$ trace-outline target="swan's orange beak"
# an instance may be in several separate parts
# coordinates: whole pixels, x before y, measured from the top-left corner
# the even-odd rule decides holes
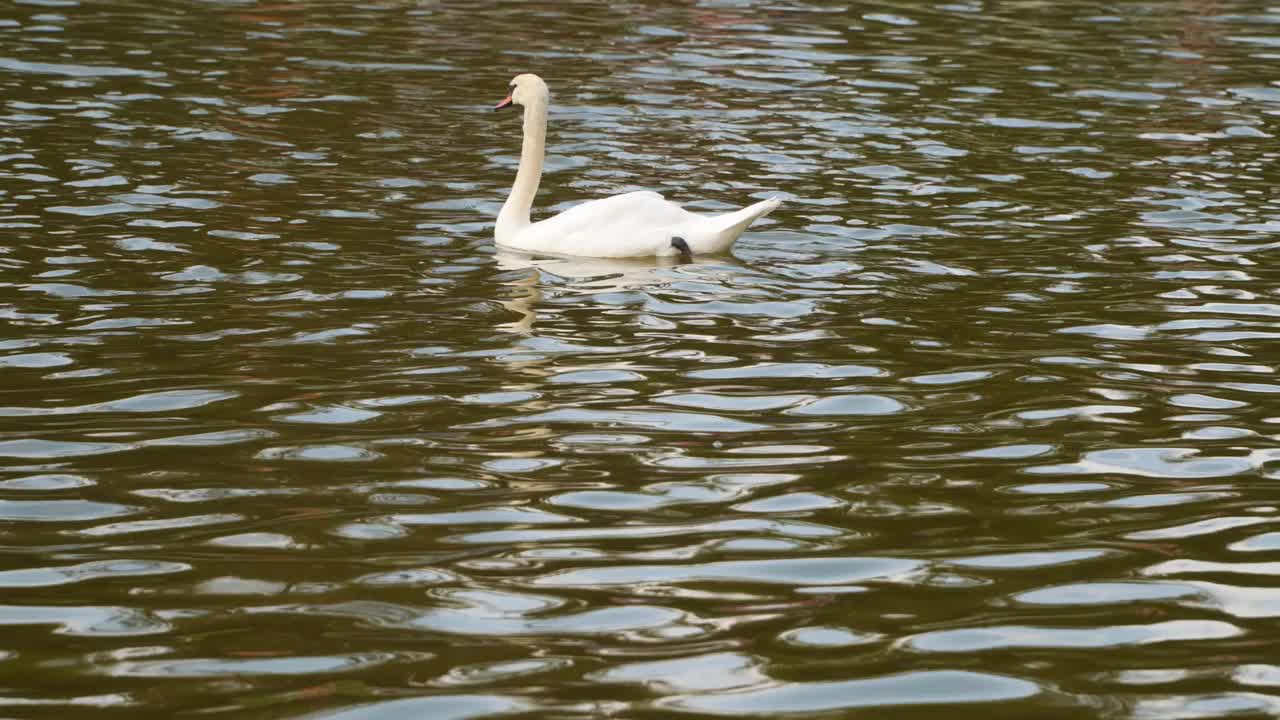
[[[514,103],[511,95],[509,95],[495,106],[494,110],[500,110],[510,106]]]

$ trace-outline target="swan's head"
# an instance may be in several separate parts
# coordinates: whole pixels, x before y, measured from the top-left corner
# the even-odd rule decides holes
[[[510,89],[509,95],[494,108],[498,110],[515,105],[526,106],[540,101],[544,106],[549,98],[549,91],[547,85],[539,76],[527,73],[516,76],[509,85]]]

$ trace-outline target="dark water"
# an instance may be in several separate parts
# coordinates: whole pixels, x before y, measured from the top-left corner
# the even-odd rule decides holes
[[[1280,426],[1277,147],[1280,9],[1253,2],[1005,3],[663,2],[184,2],[19,0],[0,11],[0,546],[0,717],[647,718],[760,715],[1208,718],[1280,715]],[[519,120],[490,112],[514,73],[543,74],[555,95],[542,209],[631,189],[653,189],[708,211],[780,194],[788,202],[725,257],[672,266],[496,256],[489,235],[518,156]]]

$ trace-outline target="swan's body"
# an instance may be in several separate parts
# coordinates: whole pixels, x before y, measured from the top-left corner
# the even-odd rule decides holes
[[[494,238],[500,247],[527,252],[607,258],[721,253],[727,251],[749,226],[781,204],[777,199],[764,200],[737,211],[715,216],[703,216],[686,210],[657,193],[644,190],[579,204],[553,217],[534,223],[530,221],[531,206],[540,182],[545,153],[545,139],[549,93],[544,82],[536,75],[524,74],[512,80],[512,94],[497,107],[524,106],[524,134],[520,164],[512,190],[497,219]]]

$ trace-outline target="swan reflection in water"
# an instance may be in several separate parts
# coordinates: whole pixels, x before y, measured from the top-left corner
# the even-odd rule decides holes
[[[574,294],[587,296],[659,287],[682,281],[722,282],[727,271],[738,270],[736,263],[729,257],[697,258],[682,262],[679,258],[597,258],[531,255],[499,249],[494,255],[498,268],[509,278],[502,281],[516,290],[514,296],[499,301],[504,307],[521,315],[520,320],[500,325],[500,329],[525,334],[532,333],[539,305],[547,300],[546,290],[553,287],[562,295]]]

